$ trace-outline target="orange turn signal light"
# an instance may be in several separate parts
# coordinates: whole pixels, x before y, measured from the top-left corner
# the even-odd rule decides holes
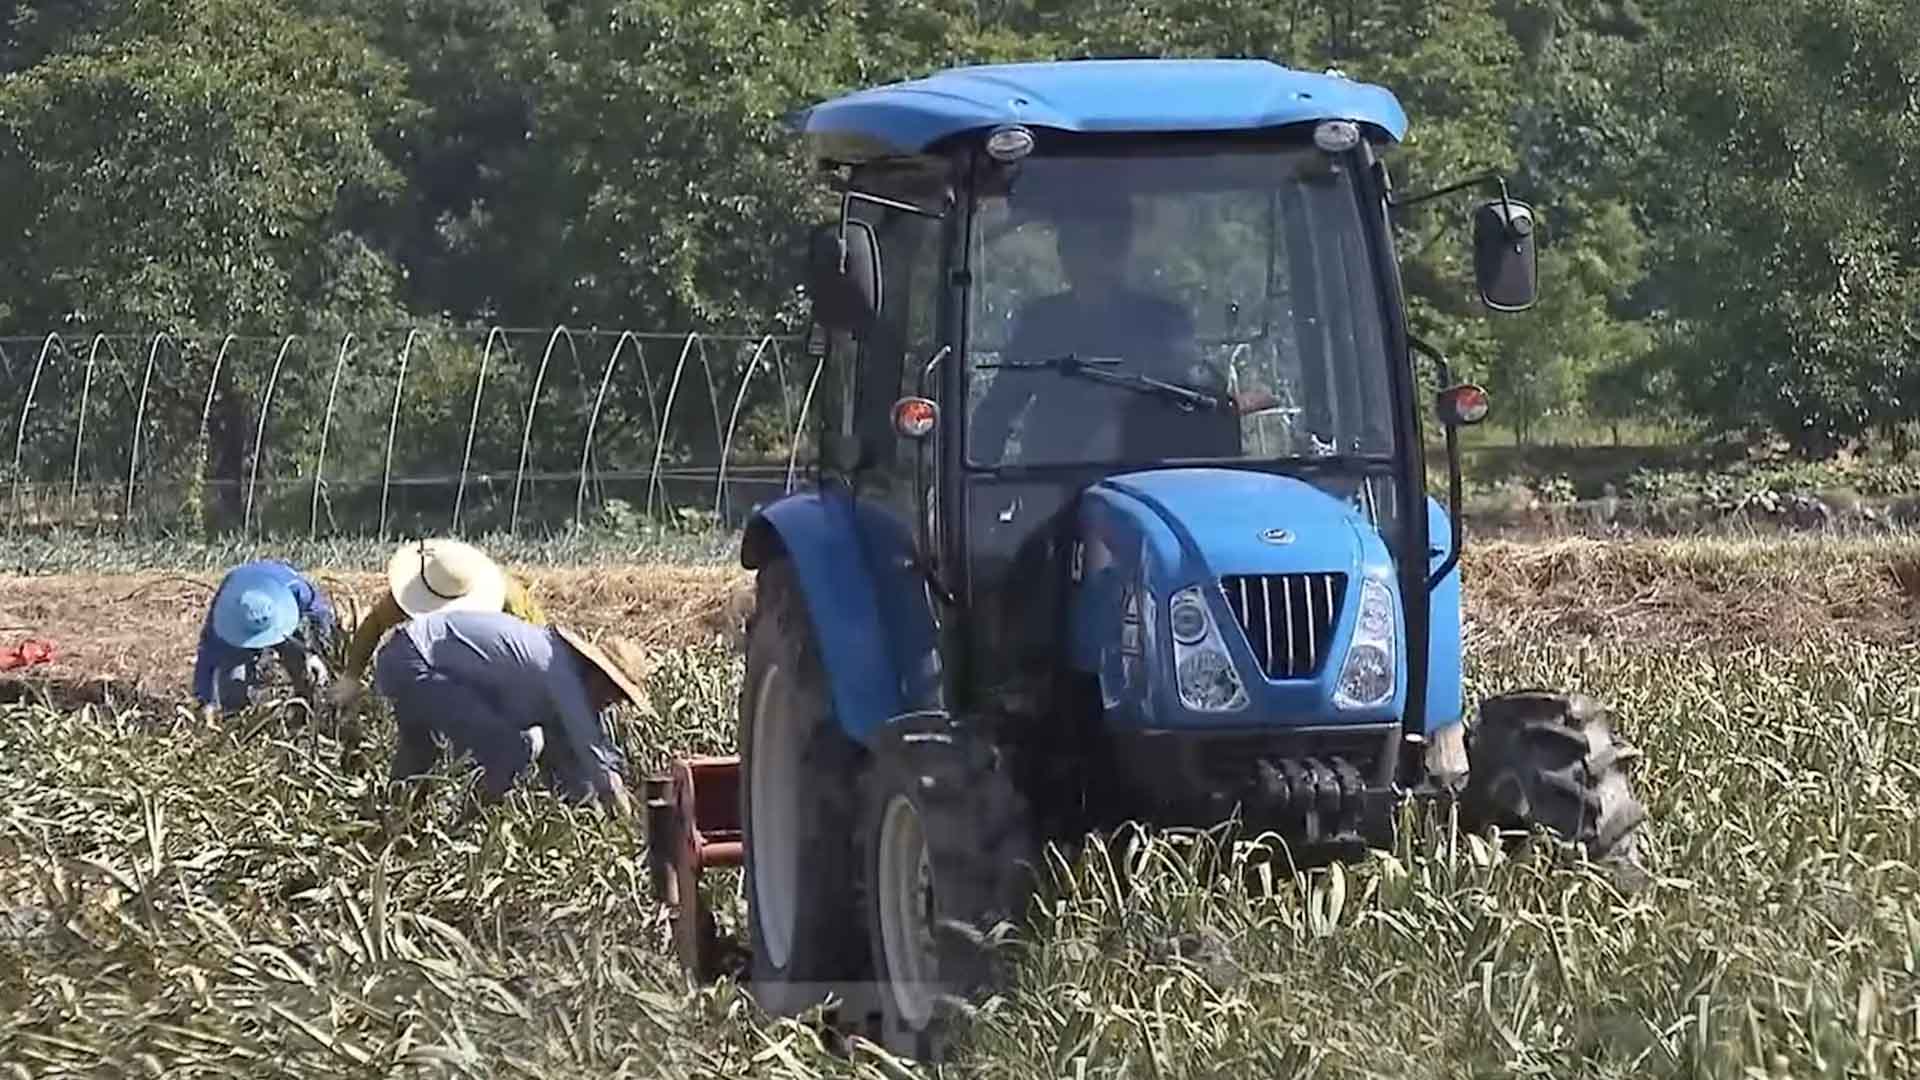
[[[892,421],[896,433],[905,438],[917,440],[923,439],[934,431],[938,417],[938,406],[932,401],[922,397],[905,397],[896,402],[892,409]]]
[[[1488,415],[1490,403],[1487,393],[1482,387],[1474,384],[1458,384],[1442,391],[1437,395],[1436,412],[1441,423],[1447,426],[1469,426],[1480,423]]]

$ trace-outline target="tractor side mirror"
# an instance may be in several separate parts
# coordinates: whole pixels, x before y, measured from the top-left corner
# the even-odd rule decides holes
[[[1537,264],[1534,237],[1534,211],[1526,204],[1506,199],[1483,202],[1476,207],[1473,217],[1473,239],[1476,280],[1482,301],[1492,310],[1502,312],[1524,311],[1534,305],[1537,297]]]
[[[879,243],[869,224],[849,218],[842,227],[839,223],[828,224],[814,231],[808,267],[808,286],[816,322],[830,329],[861,337],[878,316],[882,302]]]

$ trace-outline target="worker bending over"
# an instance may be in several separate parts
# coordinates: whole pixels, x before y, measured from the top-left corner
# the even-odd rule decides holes
[[[595,798],[622,815],[631,811],[621,774],[622,760],[597,714],[623,700],[638,701],[643,696],[636,683],[644,667],[636,648],[624,642],[611,643],[620,660],[568,631],[537,626],[500,611],[445,611],[407,620],[379,652],[374,671],[375,688],[393,703],[399,740],[391,774],[396,781],[418,776],[432,768],[439,758],[436,734],[450,743],[456,754],[470,754],[482,771],[482,795],[488,803],[500,799],[527,766],[539,761],[551,787],[569,799]]]
[[[547,619],[523,581],[505,571],[479,547],[448,538],[425,538],[402,545],[391,557],[387,570],[388,591],[355,628],[341,676],[329,694],[336,705],[350,706],[363,694],[362,677],[384,635],[409,619],[444,611],[462,610],[506,612],[534,625],[545,625]]]
[[[263,663],[269,650],[277,654],[298,694],[310,701],[329,676],[322,654],[330,647],[337,628],[336,616],[323,591],[291,566],[277,560],[257,560],[235,567],[225,576],[216,591],[202,629],[193,680],[194,692],[206,715],[243,708],[252,703],[254,690],[264,681]]]

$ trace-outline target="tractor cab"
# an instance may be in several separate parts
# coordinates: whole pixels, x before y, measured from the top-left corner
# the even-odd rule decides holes
[[[815,235],[808,288],[848,388],[838,452],[822,462],[854,501],[895,519],[876,580],[925,604],[905,620],[944,631],[889,634],[910,687],[902,707],[1083,719],[1108,734],[1371,726],[1379,737],[1362,764],[1385,785],[1398,773],[1403,732],[1418,740],[1459,720],[1458,623],[1448,514],[1426,492],[1421,415],[1434,399],[1415,382],[1388,217],[1391,195],[1379,154],[1405,131],[1399,104],[1381,88],[1257,61],[1087,61],[962,69],[814,107],[800,123],[814,157],[836,175],[842,213]],[[1481,209],[1481,291],[1494,306],[1516,311],[1532,303],[1531,211],[1504,196]],[[1206,615],[1209,639],[1152,656],[1177,593],[1182,619]],[[1358,651],[1363,612],[1390,614],[1393,639]]]
[[[749,987],[764,1008],[790,1015],[837,996],[855,1025],[919,1057],[943,1044],[946,992],[964,995],[990,982],[991,960],[973,935],[943,930],[1019,917],[1044,843],[1068,845],[1123,822],[1206,827],[1233,816],[1300,849],[1386,841],[1397,799],[1464,790],[1467,822],[1546,825],[1601,852],[1628,853],[1641,812],[1617,774],[1630,757],[1591,702],[1543,692],[1483,701],[1473,737],[1462,704],[1457,427],[1485,416],[1486,398],[1409,333],[1389,218],[1393,207],[1483,184],[1492,190],[1472,213],[1476,289],[1490,310],[1523,311],[1535,298],[1532,214],[1494,176],[1396,198],[1379,156],[1405,134],[1405,115],[1386,89],[1254,60],[1123,60],[963,67],[819,104],[797,118],[808,152],[832,179],[840,210],[813,235],[806,274],[819,366],[807,398],[820,435],[816,479],[757,511],[742,534],[741,563],[757,575],[734,757],[682,761],[647,786],[655,869],[691,968],[712,952],[697,885],[701,866],[744,863]],[[1422,424],[1432,416],[1446,432],[1451,508],[1428,495]],[[1436,360],[1438,384],[1416,383],[1414,353]]]

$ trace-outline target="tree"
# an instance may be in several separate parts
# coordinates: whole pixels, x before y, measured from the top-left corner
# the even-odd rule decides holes
[[[1639,61],[1643,100],[1672,102],[1640,160],[1648,182],[1642,211],[1661,231],[1656,277],[1660,296],[1683,337],[1670,355],[1693,408],[1728,429],[1758,417],[1811,453],[1895,424],[1910,414],[1919,388],[1912,312],[1920,291],[1920,210],[1899,195],[1920,144],[1910,91],[1920,73],[1920,5],[1910,0],[1799,0],[1760,7],[1715,0],[1660,12],[1661,33]]]
[[[18,241],[0,270],[0,287],[20,324],[81,335],[97,330],[280,334],[397,318],[395,267],[355,225],[393,194],[400,178],[375,141],[406,112],[396,69],[373,51],[350,24],[301,16],[270,0],[128,0],[39,64],[0,79],[0,185],[10,196],[0,207],[0,231]],[[261,373],[224,366],[213,398],[211,464],[216,477],[240,477],[252,427],[250,399]],[[195,342],[186,359],[160,372],[143,438],[154,441],[162,416],[199,420],[199,388],[190,376],[209,367]],[[325,383],[295,374],[278,391],[285,408],[299,415]],[[198,435],[174,431],[182,444]]]

